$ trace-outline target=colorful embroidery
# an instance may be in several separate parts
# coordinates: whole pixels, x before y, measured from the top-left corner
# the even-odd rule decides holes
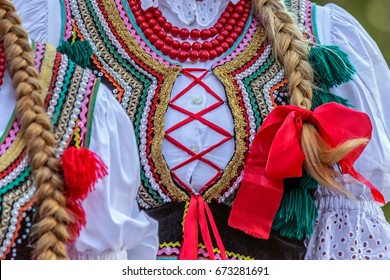
[[[60,157],[65,148],[74,144],[85,146],[90,130],[91,104],[95,94],[94,87],[97,79],[91,75],[91,70],[84,70],[78,67],[64,56],[55,52],[55,48],[47,45],[37,44],[36,48],[35,67],[41,71],[40,80],[43,86],[43,94],[47,108],[47,114],[53,119],[53,131],[59,143],[55,154]],[[4,140],[0,145],[0,151],[4,151],[0,156],[0,199],[1,205],[0,212],[1,216],[0,225],[0,258],[31,258],[30,254],[31,246],[27,245],[34,210],[32,198],[35,192],[35,188],[28,165],[28,158],[25,151],[25,144],[19,132],[19,122],[12,117],[12,123],[4,133]],[[54,92],[48,95],[49,90]]]
[[[137,25],[126,0],[110,0],[64,0],[63,11],[68,22],[75,22],[71,31],[68,25],[64,25],[63,40],[72,40],[71,36],[77,35],[76,40],[84,39],[89,41],[94,51],[92,59],[95,74],[103,78],[103,82],[110,86],[114,95],[133,123],[138,146],[141,168],[141,185],[138,192],[138,204],[145,209],[155,208],[174,201],[189,201],[191,191],[170,169],[164,157],[162,142],[170,137],[164,122],[167,111],[171,109],[171,93],[173,85],[178,75],[183,74],[183,69],[168,58],[162,55],[147,42]],[[240,185],[247,152],[256,132],[273,107],[288,104],[287,82],[283,69],[275,60],[272,53],[272,46],[265,40],[263,31],[256,19],[252,18],[248,22],[238,44],[208,70],[219,79],[226,91],[227,102],[233,118],[234,132],[234,153],[230,160],[204,191],[203,196],[207,203],[213,200],[230,205],[234,199],[236,191]],[[306,0],[292,0],[284,2],[297,21],[300,29],[310,42],[314,40],[311,21],[311,3]]]

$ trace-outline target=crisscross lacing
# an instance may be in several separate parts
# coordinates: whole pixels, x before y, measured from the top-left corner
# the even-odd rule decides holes
[[[221,97],[216,94],[210,87],[205,84],[203,80],[208,73],[208,69],[196,68],[183,68],[181,73],[193,80],[190,84],[181,91],[170,101],[169,106],[170,108],[188,116],[188,117],[174,125],[165,131],[165,138],[180,149],[190,155],[190,158],[171,168],[172,175],[179,184],[193,194],[193,190],[176,175],[175,171],[187,165],[196,160],[199,160],[207,164],[211,167],[216,170],[216,174],[203,186],[199,192],[201,193],[209,187],[222,173],[221,168],[214,163],[204,157],[207,154],[231,139],[232,139],[232,135],[227,131],[219,126],[209,121],[202,116],[214,110],[224,104],[224,102]],[[199,121],[224,137],[223,139],[210,147],[198,153],[196,153],[181,143],[170,135],[172,132],[195,120]],[[213,96],[217,101],[213,104],[196,113],[191,112],[175,104],[178,99],[183,96],[197,84],[204,88],[206,92]],[[195,76],[192,72],[203,72],[199,77]]]

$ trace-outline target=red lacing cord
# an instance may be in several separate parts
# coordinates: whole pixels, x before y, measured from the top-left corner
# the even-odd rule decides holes
[[[193,193],[184,223],[184,232],[183,243],[180,256],[181,259],[193,259],[197,258],[198,242],[198,226],[200,226],[202,236],[206,246],[210,259],[215,259],[209,228],[209,224],[214,235],[221,253],[221,258],[226,260],[226,253],[211,212],[208,206],[204,201],[202,196],[194,193],[191,188],[176,175],[175,171],[187,165],[196,160],[203,162],[216,170],[216,174],[201,188],[200,193],[207,189],[211,184],[215,182],[222,172],[220,167],[204,157],[207,154],[231,139],[232,135],[227,131],[219,126],[207,120],[203,116],[224,104],[222,98],[215,93],[210,87],[205,84],[203,80],[208,73],[208,70],[197,68],[183,68],[181,73],[193,80],[190,84],[177,94],[169,103],[170,108],[188,116],[188,117],[171,127],[165,131],[165,139],[186,153],[190,155],[190,158],[175,166],[171,169],[172,175],[179,184],[191,193]],[[178,141],[169,134],[193,121],[199,121],[224,137],[221,141],[198,153],[196,153],[185,146]],[[196,85],[202,86],[206,92],[213,96],[217,101],[213,104],[202,110],[196,113],[191,112],[175,104],[178,99],[183,96]],[[204,72],[198,77],[190,72]]]

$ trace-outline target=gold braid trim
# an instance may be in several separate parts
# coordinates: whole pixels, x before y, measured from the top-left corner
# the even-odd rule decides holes
[[[14,162],[17,157],[22,153],[25,148],[25,141],[20,133],[19,132],[15,139],[11,146],[10,146],[0,158],[0,172],[2,172]]]
[[[44,58],[42,61],[41,69],[39,75],[39,80],[42,86],[42,94],[45,99],[47,95],[50,85],[52,79],[54,64],[56,56],[56,51],[55,47],[50,45],[46,44]]]
[[[107,15],[108,19],[113,25],[116,31],[119,36],[125,43],[128,47],[131,53],[135,55],[143,62],[149,67],[161,74],[166,75],[170,72],[165,65],[159,62],[154,59],[141,47],[137,41],[131,34],[124,23],[120,15],[117,7],[115,1],[107,0],[101,0],[101,2]]]
[[[184,201],[189,199],[188,195],[183,191],[178,188],[173,181],[170,171],[164,158],[162,152],[162,144],[165,133],[164,125],[165,115],[170,99],[170,95],[174,81],[175,81],[177,76],[180,72],[180,68],[169,68],[167,75],[162,85],[160,94],[159,99],[160,102],[158,106],[154,115],[153,123],[154,127],[154,136],[151,142],[151,156],[155,166],[156,172],[160,175],[161,183],[168,189],[169,193],[175,200],[180,201]]]
[[[281,69],[280,65],[276,62],[274,62],[266,71],[266,72],[251,82],[251,87],[255,96],[257,102],[259,106],[261,114],[261,116],[263,120],[268,116],[269,112],[267,105],[266,105],[264,96],[262,92],[262,90],[265,84],[269,81],[276,76],[276,75]]]
[[[121,64],[117,62],[117,60],[110,52],[106,46],[104,42],[100,36],[100,31],[95,27],[94,20],[90,14],[88,8],[85,3],[85,1],[78,1],[81,16],[90,35],[92,40],[96,46],[99,46],[100,58],[101,58],[126,81],[131,85],[132,89],[132,96],[140,96],[142,92],[143,88],[143,84],[139,81],[125,68]],[[134,116],[137,108],[134,106],[129,106],[127,113],[132,120],[134,120]],[[108,75],[107,71],[100,66],[99,68]],[[112,22],[112,23],[116,29],[117,22]],[[94,57],[94,60],[99,64],[100,64],[99,60]],[[110,80],[114,85],[113,81],[116,78],[109,76],[112,78]],[[121,86],[117,83],[115,83],[118,90]],[[106,12],[111,16],[112,10]],[[111,4],[114,3],[111,1],[107,1]],[[123,38],[123,34],[119,35]],[[131,99],[133,102],[134,100],[132,97]],[[130,109],[136,109],[133,111]],[[120,19],[121,23],[123,21]]]
[[[57,140],[60,141],[66,130],[70,126],[68,125],[74,106],[75,98],[78,91],[78,87],[80,83],[82,78],[83,70],[81,67],[76,67],[71,80],[68,86],[71,85],[66,95],[66,99],[63,105],[60,116],[58,118],[58,124],[55,129],[54,134]],[[74,129],[78,127],[76,127],[76,125]]]
[[[56,51],[54,47],[50,46],[46,46],[44,58],[42,61],[41,72],[39,76],[39,80],[42,86],[42,94],[44,100],[47,95],[49,86],[51,81],[55,59],[55,55]],[[25,148],[25,141],[19,132],[13,143],[7,150],[0,158],[0,172],[4,171],[8,166],[12,164],[18,156],[22,153]]]
[[[235,58],[231,61],[224,64],[214,69],[213,72],[222,83],[225,86],[227,99],[233,116],[235,136],[234,134],[236,147],[235,148],[235,152],[231,160],[225,169],[220,179],[210,188],[204,193],[203,197],[206,202],[210,203],[212,199],[219,197],[224,189],[228,188],[233,178],[239,175],[238,173],[239,167],[243,165],[245,159],[244,155],[247,149],[244,139],[247,135],[245,128],[247,126],[243,112],[243,110],[239,103],[238,96],[240,96],[240,89],[235,85],[233,76],[231,73],[241,68],[255,56],[264,40],[264,33],[261,27],[259,26],[253,35],[252,39],[242,52]]]

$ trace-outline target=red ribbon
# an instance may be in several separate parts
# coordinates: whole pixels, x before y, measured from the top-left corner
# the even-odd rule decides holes
[[[192,195],[190,202],[184,221],[184,231],[183,242],[179,258],[181,260],[198,260],[198,225],[200,228],[202,237],[206,247],[208,255],[211,260],[215,259],[214,251],[209,229],[209,222],[216,241],[219,248],[222,260],[226,260],[226,253],[217,228],[210,209],[204,201],[202,195]]]
[[[283,193],[283,179],[302,176],[302,168],[305,157],[300,146],[302,127],[302,122],[309,122],[316,126],[321,137],[333,148],[349,140],[360,138],[371,139],[372,127],[369,117],[363,113],[333,102],[318,106],[313,112],[292,105],[276,107],[269,115],[256,135],[250,149],[241,186],[233,205],[229,219],[229,225],[258,238],[268,239],[271,229],[273,220],[279,207]],[[379,202],[384,203],[384,199],[382,195],[373,185],[354,169],[353,165],[364,149],[366,145],[361,145],[339,162],[343,174],[348,174],[369,187],[374,199]]]

